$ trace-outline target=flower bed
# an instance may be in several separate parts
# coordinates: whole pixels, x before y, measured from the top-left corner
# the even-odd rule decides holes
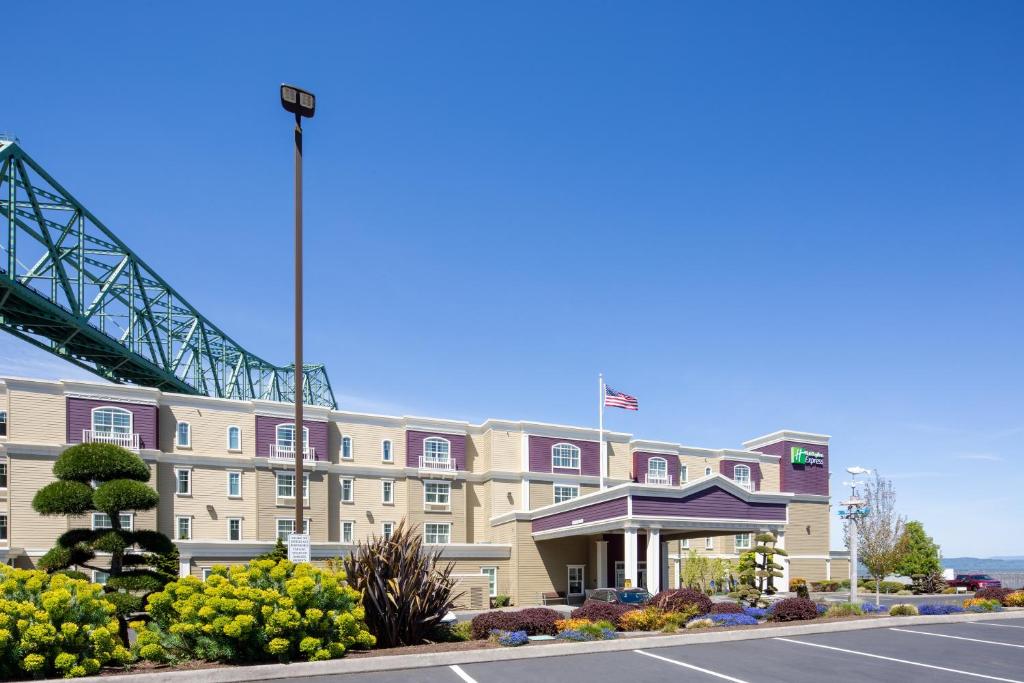
[[[928,603],[918,605],[918,613],[921,615],[944,615],[961,613],[965,612],[965,608],[959,605],[938,603],[934,604]]]
[[[817,618],[819,614],[818,607],[813,601],[805,598],[786,598],[771,605],[767,611],[767,617],[769,621],[781,622],[805,620],[811,620]]]
[[[692,607],[697,607],[697,614],[707,614],[711,612],[713,603],[709,597],[700,591],[685,588],[659,592],[648,601],[648,605],[656,607],[668,612],[683,612]]]
[[[561,614],[554,610],[546,608],[529,608],[515,611],[494,611],[481,613],[471,620],[473,638],[478,639],[488,638],[493,630],[497,630],[514,632],[523,631],[530,635],[556,635],[558,631],[555,623],[561,620]]]

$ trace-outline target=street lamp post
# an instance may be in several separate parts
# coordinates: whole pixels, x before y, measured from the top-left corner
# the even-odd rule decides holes
[[[286,111],[294,114],[295,121],[294,134],[294,223],[295,333],[294,390],[295,418],[294,422],[295,474],[294,486],[295,502],[295,534],[304,534],[303,513],[304,488],[303,463],[305,449],[303,423],[304,392],[303,339],[303,220],[302,181],[302,118],[313,118],[315,111],[315,95],[292,85],[282,84],[280,90],[281,104]]]
[[[852,480],[843,484],[851,487],[851,494],[850,498],[840,503],[846,509],[841,509],[838,514],[848,524],[848,535],[850,542],[850,603],[856,603],[858,590],[857,579],[859,561],[858,556],[858,522],[869,514],[870,510],[866,505],[866,501],[859,497],[857,486],[861,483],[856,480],[856,476],[860,474],[870,474],[871,470],[854,466],[846,469],[852,475]]]

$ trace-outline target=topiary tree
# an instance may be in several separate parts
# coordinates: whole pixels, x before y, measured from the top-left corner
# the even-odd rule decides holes
[[[78,516],[99,512],[108,516],[110,527],[101,529],[81,528],[70,529],[59,537],[56,545],[39,560],[39,567],[51,573],[77,566],[108,573],[105,598],[116,606],[121,640],[128,645],[128,616],[143,609],[146,596],[162,589],[169,579],[165,573],[151,568],[152,556],[144,553],[172,553],[176,546],[164,535],[154,530],[124,529],[121,523],[121,513],[155,509],[159,501],[158,493],[148,485],[150,470],[137,454],[112,444],[88,443],[72,446],[59,455],[52,470],[58,480],[41,488],[33,498],[32,507],[42,515]],[[97,551],[110,555],[109,569],[94,564]]]
[[[777,538],[772,532],[763,532],[756,535],[755,540],[757,544],[753,550],[756,569],[754,573],[757,579],[757,588],[770,596],[775,593],[774,578],[782,578],[782,565],[773,561],[776,555],[786,556],[788,553],[783,549],[776,547]]]
[[[729,596],[751,607],[764,607],[768,604],[762,597],[762,592],[757,586],[757,579],[758,563],[755,554],[752,550],[741,553],[737,566],[737,573],[739,577],[739,581],[733,592]]]

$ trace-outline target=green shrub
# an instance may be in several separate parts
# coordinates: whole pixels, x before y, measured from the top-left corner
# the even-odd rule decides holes
[[[263,661],[322,660],[342,657],[348,649],[372,647],[375,641],[366,627],[358,592],[346,583],[344,574],[286,561],[257,560],[249,564],[229,567],[215,566],[210,577],[204,582],[194,577],[186,577],[168,584],[163,591],[149,596],[148,605],[152,620],[149,624],[133,623],[138,632],[136,647],[140,658],[156,661],[204,660],[237,663],[250,663]]]
[[[447,628],[447,640],[451,642],[459,642],[472,640],[472,624],[468,621],[458,622]]]
[[[881,581],[879,592],[883,594],[895,594],[902,590],[907,589],[907,585],[901,582],[895,581]],[[876,582],[873,580],[863,581],[862,587],[869,592],[876,592]]]
[[[494,608],[508,607],[511,603],[511,598],[507,595],[503,595],[499,594],[494,597],[491,601]]]
[[[36,678],[59,676],[70,678],[96,674],[105,665],[128,665],[133,659],[131,653],[118,641],[118,624],[115,614],[115,606],[104,598],[102,586],[61,574],[49,575],[41,571],[14,569],[0,564],[0,681],[29,676]]]
[[[896,595],[901,596],[907,596],[914,595],[914,592],[910,590],[903,589],[896,592]]]
[[[823,617],[829,618],[859,616],[863,614],[863,610],[857,604],[849,603],[832,603],[828,608]]]
[[[919,613],[917,607],[911,604],[895,604],[890,607],[889,612],[889,616],[917,616]]]

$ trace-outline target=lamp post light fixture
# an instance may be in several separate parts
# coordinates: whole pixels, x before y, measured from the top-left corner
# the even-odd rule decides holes
[[[847,524],[850,543],[850,603],[856,603],[858,586],[857,587],[858,573],[858,522],[870,514],[870,509],[866,505],[866,501],[860,497],[856,487],[861,483],[856,480],[857,475],[865,475],[870,474],[871,470],[857,466],[847,468],[847,472],[851,475],[852,480],[842,484],[851,487],[851,495],[849,499],[839,502],[845,509],[839,510],[838,514]]]
[[[304,490],[303,461],[306,448],[303,425],[304,387],[303,342],[303,232],[302,165],[302,118],[313,118],[315,111],[316,98],[311,92],[283,83],[280,88],[281,106],[287,111],[294,114],[295,121],[294,134],[294,228],[295,330],[294,392],[295,418],[294,422],[295,474],[294,484],[295,504],[295,526],[292,533],[304,536],[303,510]]]

